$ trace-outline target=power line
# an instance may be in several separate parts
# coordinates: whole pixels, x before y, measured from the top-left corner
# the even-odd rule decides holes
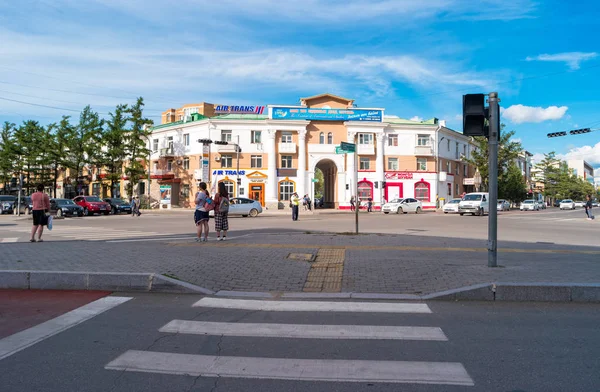
[[[1,97],[0,98],[2,100],[9,101],[23,104],[41,107],[66,111],[75,112],[80,112],[82,111],[78,110],[64,108],[52,106],[40,104],[38,104],[22,101],[7,98]],[[98,113],[101,114],[108,114],[106,113]]]

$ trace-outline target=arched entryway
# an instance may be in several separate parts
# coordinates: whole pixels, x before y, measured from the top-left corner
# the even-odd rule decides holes
[[[316,164],[315,171],[315,177],[320,181],[315,184],[315,199],[322,193],[324,203],[323,204],[323,208],[337,208],[337,189],[336,191],[338,169],[335,163],[329,159],[323,159]],[[319,175],[317,175],[319,169],[322,173],[322,183]]]

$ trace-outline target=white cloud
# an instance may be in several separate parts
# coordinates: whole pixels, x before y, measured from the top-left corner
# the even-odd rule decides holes
[[[534,165],[540,163],[544,158],[545,157],[543,153],[534,153],[532,157],[531,156],[531,160]]]
[[[410,118],[410,121],[414,121],[421,122],[423,121],[423,118],[418,116],[413,116],[415,117]]]
[[[587,146],[577,147],[571,148],[566,154],[562,154],[561,158],[566,160],[573,159],[582,159],[591,164],[592,165],[596,165],[600,164],[600,142],[599,142],[592,146],[586,145]]]
[[[595,58],[598,54],[595,52],[564,52],[566,53],[548,54],[542,54],[537,56],[531,57],[531,56],[526,58],[526,61],[535,61],[558,62],[563,62],[567,64],[571,70],[576,70],[580,68],[580,64],[581,62]]]
[[[502,116],[507,118],[512,122],[516,124],[525,123],[537,123],[549,120],[558,120],[563,117],[568,109],[567,105],[559,107],[555,106],[551,106],[546,108],[526,106],[519,104],[518,105],[514,105],[502,110]]]
[[[522,139],[520,138],[512,138],[511,141],[517,143],[522,143]]]

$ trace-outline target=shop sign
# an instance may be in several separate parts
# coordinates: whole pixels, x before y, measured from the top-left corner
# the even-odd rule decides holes
[[[220,105],[216,105],[214,110],[216,114],[263,114],[264,112],[265,106],[240,106]]]
[[[404,179],[413,179],[413,173],[411,172],[386,172],[385,174],[385,178],[388,179],[395,179],[399,180]]]
[[[214,170],[212,174],[214,175],[212,176],[218,175],[220,176],[225,175],[229,176],[230,175],[245,175],[245,170],[240,170],[239,172],[235,170]]]
[[[336,109],[314,108],[275,107],[272,110],[271,119],[282,120],[314,120],[337,121],[355,121],[378,122],[382,122],[383,116],[383,110],[357,109]]]
[[[161,185],[159,186],[160,194],[160,203],[163,204],[171,204],[171,185]]]
[[[463,185],[474,185],[475,183],[475,182],[474,178],[464,178],[463,181]]]
[[[202,181],[207,182],[209,181],[210,165],[210,159],[209,161],[210,153],[210,144],[206,143],[207,144],[203,144],[203,148],[202,169]]]

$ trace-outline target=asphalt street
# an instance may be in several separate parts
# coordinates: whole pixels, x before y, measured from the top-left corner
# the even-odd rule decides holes
[[[358,303],[310,301],[297,302],[275,301],[247,301],[204,298],[194,295],[138,294],[119,293],[112,296],[132,298],[92,318],[1,360],[0,365],[0,383],[2,390],[14,392],[119,391],[399,391],[595,391],[600,389],[600,305],[588,304],[441,302],[416,303],[382,302]]]

